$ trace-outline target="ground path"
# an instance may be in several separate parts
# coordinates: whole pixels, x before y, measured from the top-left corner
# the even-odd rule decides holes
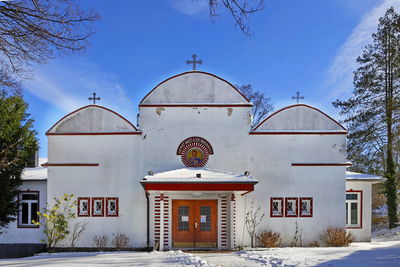
[[[381,242],[361,243],[353,243],[350,247],[342,248],[282,248],[220,253],[185,253],[180,251],[160,252],[138,252],[66,253],[41,254],[37,256],[18,259],[0,259],[0,266],[20,267],[27,266],[46,266],[50,267],[55,266],[59,267],[68,266],[96,266],[100,265],[115,266],[201,266],[222,266],[220,267],[232,266],[236,267],[241,266],[277,266],[323,266],[400,266],[400,241],[379,241]]]

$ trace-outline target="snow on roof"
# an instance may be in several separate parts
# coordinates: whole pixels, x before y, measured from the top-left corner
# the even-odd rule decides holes
[[[368,174],[346,171],[346,180],[349,181],[362,181],[379,182],[386,181],[386,178],[384,178],[380,176]]]
[[[236,174],[229,172],[224,171],[220,171],[204,168],[182,168],[163,172],[157,173],[153,175],[148,175],[144,177],[143,182],[219,182],[242,183],[256,183],[258,182],[254,177],[243,174]],[[201,177],[197,177],[199,173]]]
[[[47,180],[47,168],[45,167],[41,167],[41,164],[46,163],[48,159],[46,158],[39,158],[39,166],[37,167],[29,168],[25,168],[23,171],[21,178],[23,180],[31,181],[42,180],[44,181]]]

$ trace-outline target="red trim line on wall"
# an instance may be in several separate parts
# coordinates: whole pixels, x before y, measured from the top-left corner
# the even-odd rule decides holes
[[[349,189],[351,190],[346,190],[346,193],[360,193],[360,226],[358,227],[346,227],[346,229],[362,229],[363,225],[363,191],[361,190],[355,190]]]
[[[294,104],[296,105],[291,105],[283,108],[273,113],[257,125],[253,130],[254,131],[264,123],[272,117],[281,112],[287,109],[293,108],[296,107],[306,107],[314,110],[317,111],[331,120],[339,126],[345,131],[347,132],[347,129],[334,119],[325,113],[318,109],[314,107],[304,104]]]
[[[99,163],[45,163],[40,166],[47,167],[51,167],[55,166],[62,167],[72,167],[95,166],[99,166]]]
[[[18,194],[18,205],[17,222],[17,228],[39,228],[39,225],[26,225],[20,224],[20,208],[21,210],[20,201],[20,194],[27,193],[36,193],[37,195],[38,206],[37,209],[38,211],[42,211],[40,209],[40,191],[34,190],[33,191],[28,189],[28,190],[23,191],[19,191]],[[39,219],[39,216],[38,217]]]
[[[56,122],[46,133],[46,135],[58,124],[62,121],[69,116],[82,110],[87,108],[94,107],[100,108],[110,112],[116,115],[128,123],[135,131],[139,131],[133,124],[121,115],[114,111],[109,109],[102,106],[96,105],[89,105],[82,107],[66,115]]]
[[[308,132],[302,131],[282,132],[256,132],[252,131],[248,133],[251,135],[347,135],[347,132],[330,132],[324,131],[326,132],[320,131],[322,132]]]
[[[291,166],[344,166],[349,167],[347,166],[352,166],[352,164],[350,163],[292,163]]]
[[[141,132],[90,132],[86,133],[46,133],[47,136],[54,135],[90,135],[140,135],[143,133]]]
[[[243,104],[214,104],[216,105],[210,104],[139,104],[139,107],[251,107],[254,105],[245,103]]]
[[[160,86],[166,82],[170,80],[178,77],[184,75],[192,73],[199,73],[212,76],[228,84],[248,102],[250,102],[244,94],[242,93],[234,86],[226,80],[219,77],[213,74],[207,72],[201,71],[190,71],[182,73],[181,73],[168,78],[161,82],[157,85],[147,94],[145,96],[141,101],[139,105],[140,106],[147,97]]]

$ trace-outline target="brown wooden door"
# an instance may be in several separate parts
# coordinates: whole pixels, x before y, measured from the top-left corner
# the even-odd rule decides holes
[[[217,247],[217,200],[172,200],[173,207],[172,216],[172,229],[173,247]]]

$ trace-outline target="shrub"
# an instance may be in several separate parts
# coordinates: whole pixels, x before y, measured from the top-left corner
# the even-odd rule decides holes
[[[96,235],[93,239],[93,241],[96,246],[96,247],[101,248],[105,248],[107,245],[108,240],[108,236],[104,235],[98,236]]]
[[[113,238],[112,243],[115,247],[119,249],[124,248],[128,248],[130,245],[130,239],[125,234],[117,233],[118,234],[113,234]]]
[[[272,247],[279,247],[281,243],[281,234],[276,232],[268,231],[263,231],[262,233],[257,236],[258,246],[263,247],[271,248]]]
[[[329,227],[324,231],[321,238],[323,242],[324,241],[327,246],[338,247],[342,247],[349,246],[354,240],[353,236],[349,233],[347,233],[345,228],[341,228]]]
[[[316,240],[310,242],[305,246],[308,247],[320,247],[320,243]]]

